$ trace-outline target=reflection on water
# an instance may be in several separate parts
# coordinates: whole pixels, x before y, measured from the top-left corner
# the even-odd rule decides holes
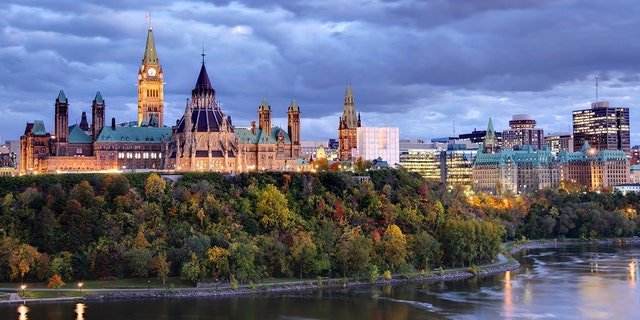
[[[638,268],[635,258],[629,263],[629,269],[630,283],[632,287],[635,287],[636,285],[636,280]]]
[[[85,305],[81,303],[77,303],[79,304],[76,304],[76,309],[73,311],[75,311],[77,315],[76,320],[83,320],[84,318],[85,309]]]
[[[17,310],[19,314],[18,320],[26,320],[27,318],[27,312],[29,311],[28,307],[23,304],[21,304],[17,309]]]
[[[504,277],[504,308],[503,315],[506,319],[510,319],[513,315],[513,296],[511,280],[511,271],[506,271]]]

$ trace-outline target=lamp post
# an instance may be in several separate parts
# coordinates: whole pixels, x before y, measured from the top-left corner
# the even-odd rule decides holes
[[[24,298],[25,294],[25,291],[26,285],[22,284],[21,287],[22,291],[22,295]]]
[[[148,282],[148,291],[150,291],[150,280],[146,281]]]
[[[80,294],[82,294],[82,289],[83,283],[82,282],[78,283],[78,285]]]

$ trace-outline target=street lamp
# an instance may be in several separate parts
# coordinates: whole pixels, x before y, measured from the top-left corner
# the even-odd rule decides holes
[[[22,291],[22,295],[24,298],[25,294],[25,291],[26,285],[22,284],[21,287]]]
[[[81,295],[82,293],[82,288],[83,284],[81,281],[79,284],[78,282],[78,285],[79,289]]]
[[[146,281],[148,282],[148,291],[150,291],[150,280]]]

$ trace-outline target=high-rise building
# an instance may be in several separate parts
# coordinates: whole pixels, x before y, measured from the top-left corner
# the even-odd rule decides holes
[[[574,150],[580,150],[586,141],[591,147],[600,150],[621,150],[625,152],[629,152],[630,146],[629,108],[614,108],[609,106],[609,101],[591,103],[591,109],[579,110],[573,111],[573,126]]]
[[[354,160],[352,157],[352,150],[358,147],[357,134],[357,128],[361,126],[360,115],[356,115],[351,84],[348,84],[345,95],[343,114],[339,121],[338,133],[339,155],[340,160]]]
[[[543,129],[534,127],[536,126],[536,121],[531,114],[517,114],[512,116],[512,120],[509,121],[510,129],[502,131],[502,147],[510,149],[516,149],[523,146],[529,145],[533,146],[539,150],[542,149],[544,142],[544,136]]]
[[[570,152],[574,152],[573,145],[573,135],[569,132],[557,132],[553,133],[549,133],[544,139],[545,143],[550,150],[551,151],[557,154],[559,151],[566,150]]]

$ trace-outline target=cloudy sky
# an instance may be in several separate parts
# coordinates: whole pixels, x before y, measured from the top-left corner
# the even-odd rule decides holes
[[[136,83],[149,25],[146,15],[148,11],[165,80],[165,124],[173,124],[182,114],[200,69],[203,47],[206,54],[206,66],[223,108],[237,126],[247,126],[257,118],[257,108],[264,97],[271,103],[273,123],[286,127],[286,109],[293,98],[301,107],[303,140],[324,140],[336,137],[346,86],[351,81],[357,111],[361,113],[363,126],[399,126],[401,137],[427,139],[485,129],[490,116],[497,131],[505,130],[513,114],[531,113],[546,132],[571,131],[571,111],[587,108],[596,100],[595,75],[599,77],[599,101],[610,101],[612,106],[631,108],[632,145],[640,144],[640,114],[635,111],[640,101],[640,0],[378,0],[232,1],[28,0],[4,0],[0,5],[0,139],[18,139],[28,122],[44,119],[47,130],[53,131],[54,101],[62,88],[70,102],[70,122],[79,122],[82,110],[88,111],[97,90],[107,102],[106,118],[121,121],[137,119]]]

